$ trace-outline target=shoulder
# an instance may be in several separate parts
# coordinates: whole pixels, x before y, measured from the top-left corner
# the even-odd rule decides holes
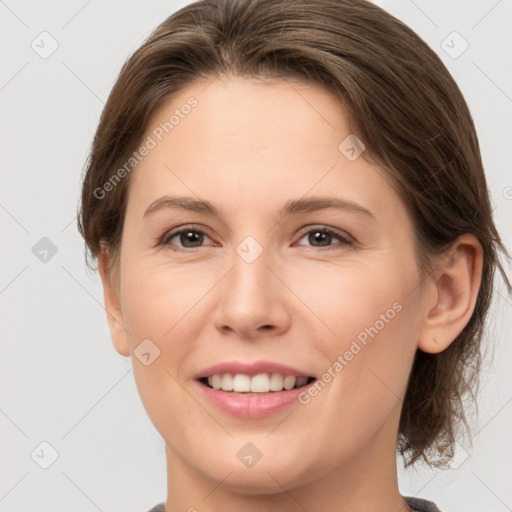
[[[419,512],[441,512],[434,502],[426,500],[420,498],[412,497],[404,497],[405,500],[410,507]],[[163,502],[150,509],[148,512],[165,512],[165,503]]]
[[[165,503],[163,502],[155,506],[147,512],[166,512],[165,509]]]
[[[441,512],[440,510],[434,502],[419,498],[415,497],[411,497],[403,496],[408,505],[416,511],[421,512]]]

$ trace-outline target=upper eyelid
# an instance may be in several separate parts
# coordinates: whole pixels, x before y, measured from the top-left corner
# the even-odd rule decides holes
[[[173,238],[177,235],[182,233],[182,232],[187,230],[200,232],[210,237],[211,238],[209,234],[209,230],[206,228],[193,225],[186,225],[182,226],[177,226],[174,228],[169,229],[165,231],[161,238],[162,240],[166,238]]]
[[[332,232],[335,235],[343,238],[347,238],[352,241],[355,239],[351,235],[343,230],[325,225],[317,224],[305,226],[301,232],[302,234],[301,236],[313,230]]]

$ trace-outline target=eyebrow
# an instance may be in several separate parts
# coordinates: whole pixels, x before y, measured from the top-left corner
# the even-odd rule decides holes
[[[338,208],[365,215],[370,218],[375,219],[375,217],[371,211],[355,202],[349,200],[328,196],[310,196],[310,197],[287,201],[278,212],[282,216],[293,214],[310,212],[328,208]],[[144,218],[162,209],[175,207],[195,212],[208,214],[223,219],[221,212],[210,201],[196,199],[192,197],[180,196],[164,196],[151,203],[144,213]]]

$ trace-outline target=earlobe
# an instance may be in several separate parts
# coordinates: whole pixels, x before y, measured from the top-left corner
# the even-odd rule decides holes
[[[483,254],[481,245],[473,235],[465,234],[459,237],[443,258],[436,276],[432,297],[434,297],[434,305],[430,304],[425,306],[425,315],[418,341],[418,348],[427,353],[438,353],[443,351],[454,341],[470,320],[476,304],[480,287],[483,262]]]
[[[130,352],[128,340],[128,334],[124,325],[124,321],[121,306],[120,307],[119,287],[114,286],[113,279],[108,267],[109,255],[108,249],[103,244],[98,257],[98,268],[102,281],[104,296],[104,301],[108,325],[114,347],[118,353],[124,356],[129,356]]]

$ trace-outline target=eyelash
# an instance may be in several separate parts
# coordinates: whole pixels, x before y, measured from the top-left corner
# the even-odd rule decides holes
[[[170,244],[170,240],[183,233],[191,232],[207,236],[209,238],[208,234],[204,230],[196,228],[193,226],[185,226],[178,229],[167,232],[163,235],[158,243],[158,246],[164,246],[174,251],[189,252],[202,247],[186,248],[175,248]],[[334,237],[338,239],[342,245],[349,246],[353,245],[354,241],[338,232],[326,227],[316,228],[318,227],[313,227],[302,233],[300,240],[305,236],[312,232],[320,232]],[[309,246],[320,251],[339,248],[335,246],[317,247]]]

